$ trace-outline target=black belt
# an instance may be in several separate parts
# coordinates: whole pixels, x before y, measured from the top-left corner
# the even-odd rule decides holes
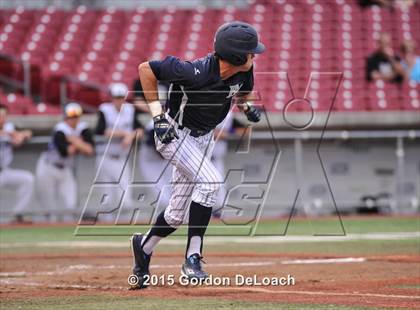
[[[59,169],[64,169],[65,167],[65,165],[61,163],[57,163],[50,161],[46,158],[44,159],[47,164],[50,165],[51,165]]]
[[[108,155],[111,159],[115,159],[116,160],[120,159],[120,155]]]
[[[55,163],[54,165],[53,163],[53,166],[59,169],[64,169],[64,165],[62,164]]]
[[[196,138],[207,134],[211,131],[204,130],[190,129],[187,127],[180,125],[178,125],[178,129],[182,129],[181,130],[185,128],[189,129],[190,131],[189,135],[190,135]]]

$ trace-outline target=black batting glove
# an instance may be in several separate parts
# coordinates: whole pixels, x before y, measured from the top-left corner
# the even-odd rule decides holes
[[[174,138],[179,138],[178,134],[176,132],[175,128],[171,125],[167,119],[166,120],[165,114],[161,114],[154,117],[153,116],[154,126],[154,130],[158,138],[162,143],[167,144],[171,142]]]
[[[245,103],[246,108],[245,106],[244,112],[247,117],[248,120],[252,122],[259,122],[261,118],[261,111],[252,105],[247,103]]]

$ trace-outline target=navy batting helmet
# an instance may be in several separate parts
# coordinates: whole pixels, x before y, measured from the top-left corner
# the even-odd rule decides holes
[[[254,27],[247,23],[238,21],[226,23],[219,27],[215,35],[214,44],[214,51],[223,59],[236,66],[239,66],[245,64],[247,60],[247,54],[259,54],[264,52],[265,46],[259,41],[257,32]]]

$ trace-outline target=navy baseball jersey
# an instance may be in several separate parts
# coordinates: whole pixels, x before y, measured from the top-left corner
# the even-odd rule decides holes
[[[227,79],[222,80],[220,76],[219,60],[215,54],[208,54],[207,56],[193,61],[183,61],[170,55],[161,61],[150,61],[149,64],[156,78],[161,82],[169,84],[168,97],[166,104],[169,111],[169,115],[181,125],[193,130],[211,131],[225,118],[230,109],[232,98],[239,92],[244,95],[252,91],[254,82],[252,68],[247,72],[240,72]]]

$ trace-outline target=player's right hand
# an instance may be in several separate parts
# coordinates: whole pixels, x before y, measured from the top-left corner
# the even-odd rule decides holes
[[[154,117],[153,116],[154,126],[154,130],[158,138],[162,143],[167,144],[171,142],[174,138],[179,138],[179,137],[174,127],[170,124],[168,120],[166,119],[165,114],[161,114]]]
[[[133,140],[135,137],[135,132],[127,132],[122,140],[121,144],[124,149],[127,149],[131,147]]]
[[[67,147],[68,156],[69,155],[75,155],[77,152],[77,147],[75,145],[71,144]]]

